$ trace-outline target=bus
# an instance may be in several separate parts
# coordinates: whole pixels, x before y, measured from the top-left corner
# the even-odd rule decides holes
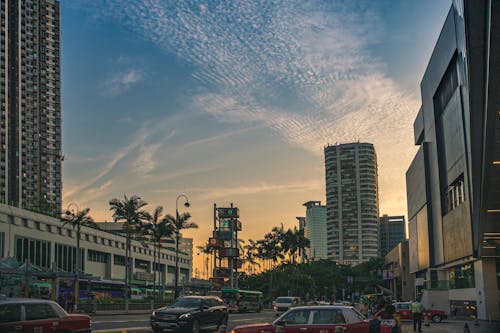
[[[93,298],[100,299],[115,299],[124,298],[125,294],[125,286],[123,281],[104,280],[94,279],[83,279],[79,279],[79,289],[78,296],[80,300],[85,300]],[[71,294],[73,291],[73,287],[74,279],[60,279],[59,292],[65,295]]]
[[[221,297],[228,306],[228,310],[231,312],[241,312],[254,311],[258,312],[262,311],[263,307],[263,293],[259,291],[251,291],[238,289],[226,288],[221,288]]]

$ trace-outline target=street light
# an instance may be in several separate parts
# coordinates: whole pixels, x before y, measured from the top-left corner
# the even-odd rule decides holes
[[[78,221],[78,217],[79,209],[78,205],[75,203],[69,203],[66,210],[66,214],[71,212],[72,215],[73,223],[77,222],[76,223],[77,230],[76,235],[77,240],[76,253],[76,262],[74,266],[74,274],[75,274],[73,290],[73,295],[74,309],[70,309],[76,311],[78,310],[78,306],[79,280],[80,258],[80,221]],[[76,212],[69,209],[73,206],[77,207],[76,208]]]
[[[174,291],[174,299],[176,299],[179,295],[178,290],[179,268],[179,249],[180,229],[183,227],[178,224],[180,223],[179,218],[178,205],[178,201],[180,198],[184,198],[185,200],[184,206],[187,208],[190,207],[189,201],[188,197],[184,194],[181,194],[177,196],[176,201],[176,251],[175,270]]]

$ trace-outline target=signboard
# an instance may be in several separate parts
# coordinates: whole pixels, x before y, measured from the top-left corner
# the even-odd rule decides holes
[[[238,257],[239,255],[239,249],[237,248],[223,248],[219,249],[219,255],[222,257]]]
[[[236,207],[233,207],[229,208],[217,208],[218,217],[221,218],[238,218],[239,216],[239,209]]]

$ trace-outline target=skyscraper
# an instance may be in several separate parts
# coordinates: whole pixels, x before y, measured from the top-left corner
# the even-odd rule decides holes
[[[394,248],[401,242],[406,239],[405,224],[405,216],[392,216],[384,215],[379,218],[379,228],[380,256],[384,257]]]
[[[60,3],[55,0],[7,0],[1,2],[0,55],[0,97],[1,101],[0,146],[0,201],[16,206],[48,212],[60,211],[62,186],[61,177],[61,162],[62,158],[61,145],[60,24]]]
[[[308,259],[312,260],[327,259],[327,238],[326,215],[326,206],[321,205],[321,201],[309,201],[303,204],[306,208],[306,224],[305,235],[310,241],[310,247],[307,251],[308,255]]]
[[[326,191],[326,208],[328,257],[342,264],[356,265],[366,261],[378,255],[378,197],[377,174],[377,162],[375,150],[373,144],[359,142],[325,147]]]

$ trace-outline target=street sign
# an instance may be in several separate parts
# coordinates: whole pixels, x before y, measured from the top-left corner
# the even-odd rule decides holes
[[[228,208],[217,208],[218,217],[221,218],[238,218],[239,216],[239,209],[236,207],[232,207]]]

